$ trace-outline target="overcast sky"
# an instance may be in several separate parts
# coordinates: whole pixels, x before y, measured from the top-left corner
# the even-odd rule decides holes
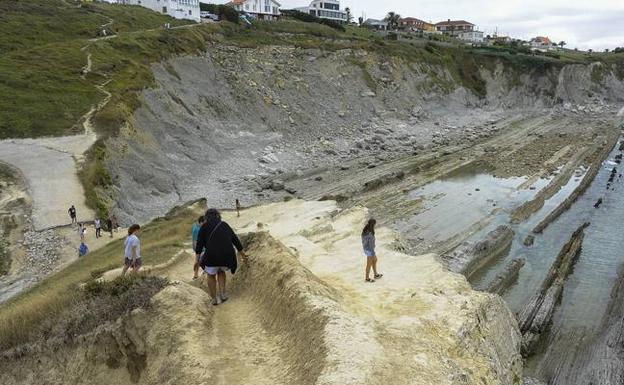
[[[547,36],[557,42],[563,40],[568,43],[567,48],[572,48],[601,50],[618,46],[624,46],[624,0],[462,0],[433,0],[427,1],[415,0],[341,0],[341,8],[350,7],[356,20],[360,15],[371,18],[383,18],[388,11],[394,11],[405,17],[409,16],[435,22],[450,19],[464,19],[477,25],[479,30],[491,35],[497,27],[499,34],[506,34],[527,40],[536,36]],[[309,5],[308,0],[281,0],[282,8],[290,8]]]

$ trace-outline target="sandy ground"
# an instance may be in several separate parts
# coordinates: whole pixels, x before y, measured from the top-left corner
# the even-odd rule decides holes
[[[7,163],[19,170],[26,182],[33,204],[32,216],[35,229],[40,230],[68,224],[70,220],[67,210],[73,203],[77,210],[77,216],[79,221],[93,220],[94,212],[86,206],[83,187],[78,178],[76,164],[82,157],[84,153],[95,141],[95,134],[88,134],[56,138],[32,139],[16,139],[0,141],[0,161]]]

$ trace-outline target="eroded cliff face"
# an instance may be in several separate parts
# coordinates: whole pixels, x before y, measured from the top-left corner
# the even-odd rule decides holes
[[[359,227],[369,214],[363,208],[339,210],[334,202],[292,201],[245,210],[239,218],[228,214],[225,219],[241,233],[254,230],[243,237],[251,260],[234,275],[230,301],[216,307],[210,305],[206,294],[188,282],[191,259],[183,259],[162,272],[174,282],[155,296],[149,309],[140,309],[71,342],[61,341],[48,342],[3,355],[0,361],[0,381],[4,384],[32,383],[125,384],[181,383],[268,384],[507,384],[522,384],[522,360],[520,354],[520,335],[514,318],[500,297],[473,291],[463,276],[447,272],[432,255],[410,256],[392,249],[397,235],[389,229],[379,227],[377,234],[379,266],[385,277],[372,284],[364,282]]]
[[[527,116],[540,113],[577,114],[610,112],[624,102],[624,87],[618,67],[597,63],[590,65],[557,65],[540,62],[534,66],[523,67],[492,58],[471,59],[470,65],[458,61],[443,65],[388,57],[361,50],[344,50],[331,52],[284,47],[241,48],[217,44],[209,47],[204,56],[178,58],[153,66],[157,87],[143,91],[142,105],[117,139],[109,141],[109,167],[115,178],[118,211],[125,222],[145,220],[161,214],[174,204],[202,197],[210,197],[211,204],[230,207],[234,195],[250,203],[261,201],[267,194],[263,190],[281,190],[282,186],[264,185],[266,176],[282,178],[304,174],[308,169],[339,166],[346,161],[366,158],[374,162],[424,151],[436,151],[449,143],[468,142],[494,134],[491,123],[516,114]]]

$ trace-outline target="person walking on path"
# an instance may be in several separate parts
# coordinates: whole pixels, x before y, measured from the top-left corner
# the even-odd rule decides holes
[[[192,240],[193,250],[197,249],[196,248],[198,238],[201,227],[203,225],[204,221],[204,216],[200,216],[197,221],[197,222],[193,224],[192,229]],[[193,266],[194,273],[193,278],[194,280],[198,278],[199,264],[199,257],[196,257],[195,259],[194,268]]]
[[[240,211],[241,207],[239,199],[237,198],[235,202],[235,205],[237,213],[237,217],[240,217]]]
[[[112,225],[115,232],[117,232],[120,226],[119,227],[119,222],[116,216],[116,215],[113,214],[111,218],[112,222]]]
[[[109,216],[106,223],[108,230],[110,233],[110,238],[113,238],[113,222],[111,216]]]
[[[212,304],[217,305],[228,300],[226,293],[226,271],[230,270],[233,275],[237,268],[237,260],[234,248],[236,249],[245,262],[247,257],[243,250],[242,244],[237,236],[229,225],[225,222],[221,220],[221,216],[218,210],[212,208],[206,211],[205,221],[199,232],[198,239],[195,249],[196,257],[200,259],[200,265],[208,275],[208,286],[209,292],[212,298]],[[217,294],[217,281],[218,283],[219,292]]]
[[[74,206],[75,205],[71,205],[71,206],[68,210],[68,212],[70,216],[71,220],[71,224],[77,223],[76,222],[76,210]]]
[[[128,230],[128,235],[125,241],[125,245],[124,266],[122,272],[122,276],[125,275],[128,269],[131,268],[135,273],[139,271],[142,265],[140,250],[140,240],[138,236],[140,232],[140,225],[134,223]]]
[[[89,251],[87,245],[83,242],[82,241],[79,247],[79,257],[82,257],[86,255]]]
[[[375,250],[375,231],[376,219],[370,219],[365,226],[361,234],[363,249],[365,254],[367,258],[365,273],[365,282],[375,282],[375,279],[379,279],[384,275],[378,273],[377,268],[377,258]],[[374,275],[373,279],[370,278],[370,271],[372,267]]]
[[[86,227],[81,223],[78,223],[78,233],[80,237],[81,242],[84,242],[85,240],[86,231]]]
[[[100,221],[99,217],[96,217],[94,221],[95,231],[96,239],[101,237],[101,219]]]

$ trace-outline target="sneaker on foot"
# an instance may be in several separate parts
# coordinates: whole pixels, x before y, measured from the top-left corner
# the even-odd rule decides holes
[[[211,304],[215,306],[219,305],[219,301],[217,297],[215,297],[216,298],[213,298],[211,303],[213,303]]]
[[[222,303],[226,302],[229,298],[224,294],[222,294],[220,295],[221,303]]]

